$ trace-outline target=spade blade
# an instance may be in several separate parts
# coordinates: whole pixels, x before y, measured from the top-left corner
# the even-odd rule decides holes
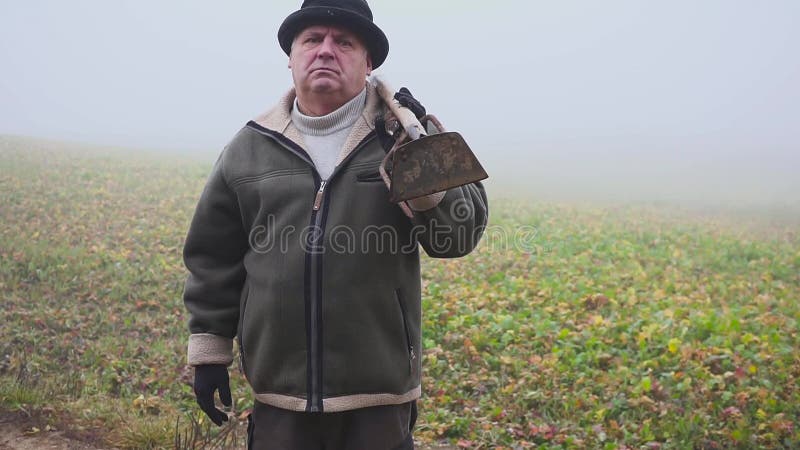
[[[487,174],[461,135],[456,132],[445,132],[421,137],[397,148],[393,156],[390,193],[390,202],[398,202],[412,199],[489,178]]]

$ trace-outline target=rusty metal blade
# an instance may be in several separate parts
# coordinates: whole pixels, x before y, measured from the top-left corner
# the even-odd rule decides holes
[[[422,137],[404,144],[396,149],[392,162],[390,196],[390,202],[401,202],[489,178],[487,174],[461,135],[456,132],[443,132]]]

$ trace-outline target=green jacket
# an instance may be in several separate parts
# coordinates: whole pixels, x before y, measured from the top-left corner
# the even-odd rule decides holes
[[[417,399],[421,393],[421,293],[419,243],[431,257],[445,258],[465,256],[477,245],[488,219],[487,198],[481,182],[448,190],[435,206],[407,218],[398,206],[389,202],[387,190],[376,169],[385,154],[373,130],[375,117],[384,111],[373,88],[368,87],[366,108],[352,129],[333,173],[323,185],[289,117],[294,95],[291,91],[274,109],[241,129],[218,158],[201,196],[185,242],[184,260],[189,272],[183,298],[190,314],[188,360],[191,365],[232,363],[232,339],[238,338],[241,367],[259,402],[290,410],[334,412],[384,404],[398,404]]]

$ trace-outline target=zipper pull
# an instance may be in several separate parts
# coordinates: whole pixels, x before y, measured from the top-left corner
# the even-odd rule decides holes
[[[326,186],[327,180],[323,180],[321,183],[316,195],[313,207],[313,210],[319,210],[321,205],[323,195],[325,186]]]
[[[416,358],[416,356],[413,345],[410,345],[409,348],[410,357],[409,358],[409,372],[413,374],[413,363]]]

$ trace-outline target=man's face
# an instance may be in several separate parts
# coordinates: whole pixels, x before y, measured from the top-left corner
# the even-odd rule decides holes
[[[305,29],[295,37],[292,47],[289,62],[296,90],[307,98],[312,99],[316,96],[330,100],[341,100],[342,105],[357,95],[364,88],[366,76],[370,73],[372,66],[367,50],[356,34],[337,26],[312,26]]]

